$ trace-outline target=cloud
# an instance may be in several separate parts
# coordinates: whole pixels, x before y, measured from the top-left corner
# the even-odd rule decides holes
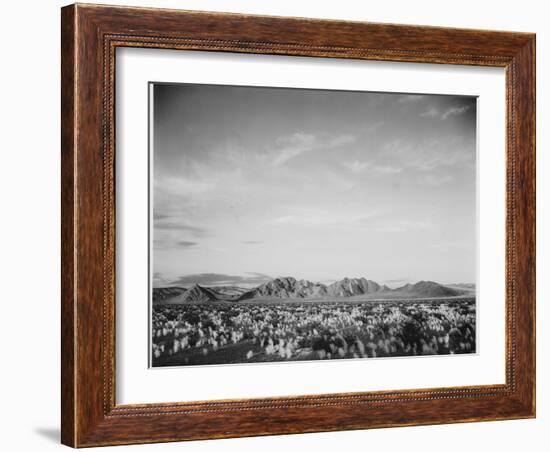
[[[336,147],[355,142],[356,138],[352,135],[338,135],[330,138],[327,143],[325,147]]]
[[[397,278],[395,279],[389,279],[381,281],[381,284],[387,285],[389,287],[393,289],[400,287],[410,282],[410,279],[406,278]]]
[[[357,139],[354,136],[345,134],[341,135],[335,135],[323,134],[317,135],[299,132],[279,137],[275,142],[273,162],[274,167],[283,165],[290,160],[298,156],[316,149],[323,149],[337,147],[352,143]]]
[[[153,214],[153,219],[156,220],[162,220],[168,218],[169,218],[169,216],[161,213],[154,209]]]
[[[424,99],[426,96],[424,95],[420,95],[412,94],[410,95],[403,95],[398,98],[397,103],[404,104],[415,103],[419,101]]]
[[[157,221],[154,222],[154,230],[174,230],[183,231],[191,233],[194,237],[202,237],[207,235],[208,229],[197,226],[189,225],[188,223],[176,220],[172,220],[167,222]]]
[[[344,166],[348,169],[354,173],[359,173],[365,170],[370,167],[371,167],[371,163],[369,162],[360,162],[359,160],[355,160],[355,161],[348,163],[344,163]]]
[[[234,275],[214,273],[206,273],[183,275],[172,281],[172,284],[178,285],[179,284],[184,285],[199,284],[208,286],[225,285],[256,285],[264,283],[272,279],[270,276],[261,273],[253,272],[249,272],[244,275]]]
[[[279,137],[276,141],[276,145],[278,148],[273,162],[275,166],[280,166],[287,162],[287,161],[313,149],[315,139],[314,135],[297,132],[291,135]]]
[[[264,243],[262,241],[250,240],[248,241],[244,241],[241,243],[245,244],[252,245]]]
[[[441,111],[433,106],[428,108],[427,110],[420,114],[421,117],[436,118],[443,120],[445,120],[452,116],[459,116],[465,113],[470,109],[470,105],[466,105],[462,106],[456,106],[450,107],[443,111]]]
[[[429,149],[410,162],[410,166],[417,169],[425,171],[429,171],[439,167],[453,167],[459,165],[465,165],[469,163],[474,163],[475,155],[472,153],[465,152],[462,150],[458,150],[437,151],[436,148],[430,150]],[[435,179],[438,176],[434,176]]]
[[[450,175],[446,174],[428,174],[421,177],[420,181],[426,185],[433,186],[440,186],[445,185],[453,181],[454,177]]]
[[[469,105],[464,105],[466,106],[460,106],[452,107],[443,112],[441,116],[441,119],[446,120],[448,117],[453,116],[459,116],[463,114],[468,111],[470,107]]]
[[[170,283],[170,281],[165,278],[160,272],[154,272],[153,275],[153,285],[156,287],[166,285]]]
[[[475,164],[475,149],[469,149],[470,145],[461,137],[454,136],[443,139],[431,139],[416,143],[411,143],[406,140],[400,139],[395,139],[389,142],[383,147],[383,151],[387,159],[392,162],[399,162],[403,169],[411,169],[425,171],[430,171],[442,167],[448,168],[458,166],[470,166]],[[400,172],[396,170],[401,166],[396,166],[395,172]],[[395,166],[390,164],[388,167]]]
[[[172,194],[183,195],[195,195],[204,193],[210,191],[216,187],[216,183],[210,180],[206,180],[202,177],[197,178],[197,179],[186,177],[180,174],[178,177],[155,177],[154,182],[155,188],[154,186],[155,192],[160,191]]]
[[[362,162],[355,160],[355,161],[343,164],[344,167],[348,169],[352,172],[358,174],[367,171],[372,173],[376,173],[380,174],[385,175],[397,174],[403,171],[402,167],[387,165],[376,165],[371,162],[366,161]]]
[[[331,212],[317,211],[306,212],[281,216],[271,220],[270,223],[281,226],[323,227],[351,227],[363,224],[369,220],[379,215],[378,211],[358,215],[340,214]]]
[[[296,132],[291,134],[279,136],[276,140],[276,145],[291,146],[308,146],[312,144],[315,140],[315,135],[301,132]]]
[[[192,247],[197,245],[199,243],[191,241],[186,241],[182,240],[182,241],[175,242],[175,245],[179,247]]]
[[[429,107],[428,110],[427,110],[420,114],[421,117],[425,117],[434,118],[439,116],[439,110],[436,108],[432,106],[433,107]]]
[[[198,245],[198,242],[186,240],[177,240],[157,238],[153,242],[153,246],[155,250],[172,250],[178,248],[189,248]]]
[[[374,171],[379,173],[388,175],[401,173],[403,170],[403,168],[395,166],[376,166],[375,168],[374,166]]]
[[[421,221],[401,220],[395,221],[386,221],[378,223],[374,226],[373,230],[377,232],[388,233],[399,233],[419,231],[427,231],[433,229],[433,224],[426,222]]]

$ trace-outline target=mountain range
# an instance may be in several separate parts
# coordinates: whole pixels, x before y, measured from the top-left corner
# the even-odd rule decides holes
[[[430,281],[420,281],[414,284],[408,284],[394,289],[365,278],[345,278],[327,285],[306,280],[298,280],[292,277],[279,277],[251,289],[234,286],[219,286],[207,287],[197,284],[187,288],[178,286],[158,288],[153,288],[153,304],[175,304],[198,303],[221,301],[237,302],[251,300],[259,300],[282,299],[290,300],[297,299],[331,299],[359,297],[369,299],[408,299],[453,297],[467,295],[475,295],[475,285],[445,285]]]

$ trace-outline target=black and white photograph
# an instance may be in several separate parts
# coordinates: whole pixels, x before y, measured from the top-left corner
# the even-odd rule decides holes
[[[476,278],[477,271],[476,214],[476,96],[192,84],[149,83],[150,130],[149,177],[150,367],[162,367],[348,359],[364,359],[476,353]]]

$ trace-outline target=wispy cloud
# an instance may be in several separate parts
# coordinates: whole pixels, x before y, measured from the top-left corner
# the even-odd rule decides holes
[[[445,120],[453,116],[459,116],[464,114],[472,107],[469,105],[465,105],[461,106],[455,106],[449,107],[443,110],[439,110],[439,109],[433,106],[430,107],[419,115],[422,117],[433,118],[438,118],[442,120]]]
[[[392,166],[386,166],[382,165],[382,166],[378,165],[373,168],[374,171],[383,174],[388,175],[401,173],[404,169],[402,167]]]
[[[187,240],[173,240],[169,238],[155,238],[153,241],[153,246],[155,250],[173,250],[179,248],[189,248],[197,246],[198,242]]]
[[[180,175],[177,177],[163,177],[161,178],[155,177],[155,191],[161,191],[181,195],[181,194],[188,195],[195,195],[204,193],[209,191],[216,187],[216,183],[213,181],[200,178],[194,179]]]
[[[153,215],[153,219],[156,220],[162,220],[168,218],[169,218],[169,216],[165,214],[161,213],[156,210],[154,210]]]
[[[361,162],[358,160],[354,160],[356,161],[342,164],[353,173],[360,173],[367,169],[367,168],[371,167],[371,163],[369,162]]]
[[[468,149],[468,144],[464,142],[464,139],[459,137],[449,137],[444,140],[440,139],[434,139],[424,140],[423,142],[411,143],[403,139],[396,139],[389,142],[383,147],[384,157],[391,162],[398,161],[406,169],[408,168],[418,170],[429,171],[442,167],[450,167],[471,165],[475,164],[475,153]]]
[[[398,166],[384,165],[378,165],[368,161],[362,161],[356,160],[352,162],[344,163],[343,166],[348,169],[352,172],[357,174],[367,171],[371,173],[376,173],[380,174],[385,175],[397,174],[403,171],[403,168]]]
[[[399,220],[393,220],[389,221],[380,222],[373,227],[373,230],[377,232],[390,233],[401,233],[419,231],[427,231],[433,229],[434,225],[432,223],[421,221]]]
[[[246,241],[241,242],[244,244],[250,245],[254,245],[263,243],[262,241],[250,240]]]
[[[349,135],[338,135],[330,137],[328,139],[325,145],[327,147],[334,147],[341,146],[352,143],[356,141],[356,137],[348,134]]]
[[[292,226],[315,227],[351,227],[363,224],[369,220],[379,215],[379,211],[374,211],[369,213],[357,214],[346,214],[330,212],[315,211],[306,212],[293,214],[277,217],[271,220],[272,224],[283,226],[287,225]]]
[[[183,221],[173,220],[167,222],[159,221],[155,221],[154,226],[155,230],[172,230],[183,231],[188,232],[197,237],[202,237],[206,235],[208,230],[204,228],[197,226],[191,225]]]
[[[381,283],[393,289],[400,287],[410,282],[410,279],[406,278],[397,278],[395,279],[389,279],[381,281]]]
[[[423,184],[431,186],[440,186],[445,185],[453,181],[454,177],[448,174],[428,174],[422,176],[421,181]]]
[[[441,118],[444,120],[451,116],[459,116],[463,114],[468,111],[470,107],[469,105],[464,105],[466,106],[462,106],[452,107],[446,110],[442,113]]]
[[[278,166],[284,165],[288,161],[298,156],[316,149],[321,149],[342,146],[354,142],[356,138],[351,135],[331,135],[321,134],[317,135],[301,132],[297,132],[293,134],[279,137],[276,141],[273,151],[273,165]]]
[[[439,167],[452,167],[458,165],[464,165],[472,162],[474,156],[469,153],[461,152],[461,150],[439,150],[433,149],[431,152],[427,151],[410,162],[410,166],[420,170],[429,171]]]
[[[438,109],[432,106],[427,109],[427,110],[420,114],[421,117],[425,117],[432,118],[438,117],[440,114]]]
[[[264,283],[272,279],[270,276],[261,273],[253,272],[242,275],[235,275],[215,273],[204,273],[183,275],[172,281],[172,284],[177,285],[182,285],[199,284],[208,286],[227,285],[256,285]]]
[[[404,104],[415,103],[420,101],[427,97],[424,95],[410,94],[412,95],[404,95],[400,96],[397,100],[397,103]]]
[[[197,242],[189,241],[181,240],[183,241],[179,241],[175,242],[175,245],[179,247],[192,247],[197,245],[198,244]]]
[[[279,166],[284,164],[289,160],[313,149],[315,141],[314,135],[301,133],[298,132],[288,136],[279,137],[275,144],[279,147],[276,151],[273,162],[274,165]]]
[[[166,285],[170,284],[171,281],[165,278],[162,273],[158,272],[154,272],[153,275],[153,285],[157,287]]]

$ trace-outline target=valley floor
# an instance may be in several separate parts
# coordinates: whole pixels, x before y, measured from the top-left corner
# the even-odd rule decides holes
[[[151,347],[152,367],[334,359],[387,357],[444,354],[474,353],[476,349],[476,302],[472,296],[458,298],[384,301],[380,302],[355,300],[345,301],[313,301],[277,302],[215,303],[176,305],[155,305],[152,312]]]

